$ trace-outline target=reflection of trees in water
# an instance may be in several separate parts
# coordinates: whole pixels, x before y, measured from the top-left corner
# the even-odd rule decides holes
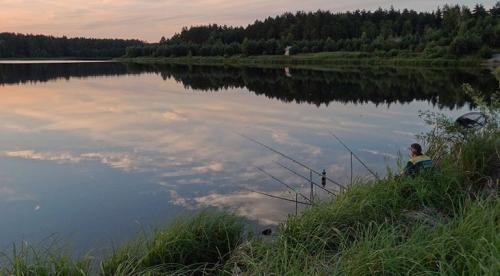
[[[104,76],[114,76],[123,75],[128,73],[127,68],[125,65],[118,63],[98,62],[100,63],[63,63],[17,64],[0,64],[0,85],[11,84],[27,83],[46,82],[55,79],[67,79],[76,77],[82,78]]]
[[[291,77],[287,76],[284,69],[243,68],[214,66],[159,65],[107,63],[84,63],[82,64],[46,64],[0,65],[0,83],[20,83],[34,81],[46,81],[57,78],[100,76],[109,76],[150,72],[158,73],[165,79],[173,78],[192,90],[215,91],[236,88],[246,88],[256,94],[287,102],[308,103],[317,105],[328,104],[333,101],[358,104],[370,102],[377,104],[406,103],[416,100],[428,101],[440,108],[452,108],[464,106],[469,101],[460,86],[467,82],[481,91],[494,91],[498,84],[491,73],[477,69],[473,70],[468,69],[464,70],[454,68],[438,69],[378,68],[350,68],[339,70],[312,70],[290,69]]]
[[[479,69],[472,70],[468,68],[464,70],[454,68],[438,69],[378,68],[348,68],[340,70],[312,70],[290,69],[291,77],[287,77],[285,70],[279,69],[245,68],[202,66],[168,65],[158,65],[152,67],[154,71],[159,72],[164,79],[172,78],[195,90],[214,91],[230,88],[246,88],[255,93],[287,102],[308,103],[318,105],[327,104],[333,101],[358,104],[370,102],[377,104],[406,103],[416,100],[428,101],[440,108],[450,108],[461,107],[470,101],[461,88],[463,83],[469,83],[481,91],[494,91],[497,84],[492,74]],[[136,66],[135,70],[140,70],[141,66]]]

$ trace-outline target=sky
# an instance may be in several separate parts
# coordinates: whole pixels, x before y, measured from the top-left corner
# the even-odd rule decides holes
[[[345,0],[191,0],[42,0],[0,0],[0,32],[8,32],[44,34],[73,37],[77,36],[105,38],[135,38],[151,42],[158,41],[162,36],[169,37],[180,30],[184,26],[189,26],[213,23],[237,26],[245,26],[259,19],[277,15],[287,11],[295,12],[299,10],[312,11],[320,9],[338,12],[359,9],[373,10],[379,7],[388,8],[392,5],[397,9],[407,8],[422,11],[429,11],[446,4],[454,4],[467,5],[471,7],[477,3],[481,3],[489,9],[497,0]]]

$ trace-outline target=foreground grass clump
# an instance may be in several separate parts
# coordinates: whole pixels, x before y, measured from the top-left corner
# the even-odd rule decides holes
[[[154,275],[163,273],[176,274],[206,273],[214,270],[221,266],[231,253],[243,240],[244,224],[241,219],[233,215],[221,212],[214,212],[204,211],[190,219],[180,218],[165,229],[157,232],[149,239],[140,239],[118,250],[108,259],[101,263],[101,275],[138,275],[149,273]]]
[[[78,261],[73,260],[70,256],[69,252],[64,248],[57,247],[55,243],[32,245],[27,243],[23,243],[19,246],[14,246],[11,254],[1,254],[2,261],[0,264],[0,275],[31,276],[66,275],[89,275],[91,270],[91,257],[85,257]]]
[[[499,238],[500,200],[496,199],[489,201],[481,200],[473,202],[467,200],[462,210],[446,223],[441,221],[432,226],[423,224],[411,226],[406,229],[385,223],[368,225],[352,243],[342,243],[341,248],[342,256],[334,258],[335,264],[331,270],[339,274],[358,275],[365,275],[377,273],[394,274],[432,274],[436,273],[450,275],[493,275],[498,272],[500,252],[497,243]]]

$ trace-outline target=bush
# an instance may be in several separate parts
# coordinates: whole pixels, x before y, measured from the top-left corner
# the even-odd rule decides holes
[[[388,51],[387,54],[388,57],[395,57],[399,55],[399,50],[397,49],[392,49]]]
[[[452,41],[450,45],[450,49],[451,53],[456,55],[458,56],[462,56],[476,52],[481,46],[482,42],[481,38],[477,35],[473,34],[466,34],[464,35],[459,35]]]
[[[423,52],[424,55],[429,58],[438,58],[443,57],[447,54],[448,48],[445,46],[432,45],[428,45]]]
[[[481,48],[478,53],[478,55],[482,58],[491,58],[493,54],[491,49],[487,46],[486,45],[482,47]]]

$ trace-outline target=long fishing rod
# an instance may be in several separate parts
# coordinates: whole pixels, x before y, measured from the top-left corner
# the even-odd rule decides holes
[[[271,151],[295,163],[309,170],[319,176],[324,176],[319,172],[301,162],[296,160],[277,150],[272,148],[271,147],[260,142],[254,139],[243,134],[237,133],[239,135],[246,139],[247,139]],[[346,188],[341,184],[332,179],[325,177],[325,179],[338,186],[342,188]]]
[[[341,144],[353,155],[356,159],[357,160],[373,175],[377,180],[381,180],[380,179],[377,174],[372,171],[355,153],[338,137],[332,132],[330,130],[330,134]]]
[[[283,181],[269,173],[261,168],[257,167],[255,168],[257,169],[271,178],[283,185],[297,194],[298,194],[308,201],[311,202],[311,200],[301,193],[297,191],[294,188],[287,184]]]
[[[278,162],[276,162],[278,165],[292,173],[304,179],[309,182],[313,183],[313,185],[314,185],[325,191],[330,194],[335,196],[336,194],[333,192],[325,188],[321,185],[320,185],[304,176],[299,173],[298,173],[282,164]]]
[[[245,189],[252,192],[266,196],[273,198],[274,198],[278,199],[295,203],[306,205],[312,205],[311,203],[299,201],[294,200],[278,196],[273,195],[266,193],[253,190],[248,188],[243,188]]]

